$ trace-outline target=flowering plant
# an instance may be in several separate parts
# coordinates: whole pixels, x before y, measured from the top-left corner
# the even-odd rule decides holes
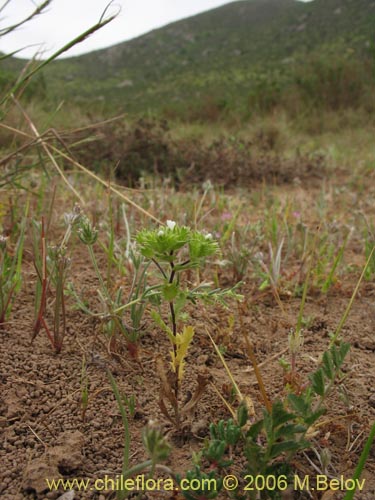
[[[160,377],[163,382],[161,402],[161,409],[179,428],[181,413],[178,402],[179,389],[183,376],[186,356],[195,333],[194,326],[179,325],[179,319],[183,319],[182,312],[187,300],[195,304],[199,299],[208,302],[218,301],[225,305],[225,296],[239,297],[232,288],[227,290],[211,289],[210,283],[200,283],[194,287],[189,287],[189,280],[182,281],[182,274],[191,269],[198,269],[203,266],[206,258],[218,252],[218,244],[213,238],[211,234],[195,230],[185,226],[180,226],[171,220],[167,220],[166,225],[152,230],[145,229],[139,232],[136,238],[140,253],[155,264],[161,278],[161,283],[154,287],[153,301],[160,309],[153,312],[153,318],[158,326],[165,331],[172,345],[171,358],[171,367],[172,377],[161,372],[161,363],[157,363]],[[169,306],[169,313],[168,323],[163,320],[160,305],[165,301]],[[174,409],[174,419],[169,415],[162,397],[166,398]],[[168,386],[170,379],[172,383]]]

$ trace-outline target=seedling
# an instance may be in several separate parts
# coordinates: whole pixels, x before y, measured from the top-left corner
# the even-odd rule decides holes
[[[72,233],[73,229],[78,223],[81,217],[81,212],[80,208],[77,204],[71,213],[65,215],[65,221],[67,228],[61,242],[58,246],[52,247],[47,247],[47,238],[44,218],[42,218],[41,225],[33,221],[34,266],[37,272],[38,278],[36,286],[35,319],[31,339],[33,341],[43,327],[44,328],[53,348],[57,354],[61,352],[66,331],[66,321],[65,298],[66,288],[65,286],[70,260],[67,254],[67,245]],[[50,308],[47,301],[48,295],[53,293],[54,297],[53,306]],[[47,316],[48,311],[52,316],[52,328],[48,325]]]
[[[129,420],[127,414],[127,408],[131,415],[134,408],[134,398],[128,398],[120,393],[117,383],[110,371],[106,371],[108,376],[121,414],[124,431],[124,447],[123,452],[122,475],[124,480],[145,471],[150,470],[150,477],[154,474],[156,466],[168,458],[170,451],[170,447],[159,429],[151,422],[143,431],[142,438],[144,446],[149,455],[150,459],[130,467],[130,439]],[[117,496],[118,500],[122,500],[128,496],[131,492],[125,485],[123,490],[117,491]]]
[[[229,247],[225,250],[226,264],[227,262],[231,265],[233,272],[233,279],[234,283],[244,280],[249,267],[255,260],[257,249],[262,241],[261,231],[261,227],[259,223],[252,225],[248,224],[233,231],[231,235]],[[222,244],[224,237],[223,237],[220,244]]]
[[[144,263],[142,257],[130,250],[129,261],[134,272],[132,280],[132,284],[127,299],[124,299],[122,286],[112,291],[103,277],[94,251],[94,246],[98,239],[98,232],[87,217],[82,217],[79,224],[78,235],[81,241],[87,246],[92,263],[98,280],[99,286],[97,291],[101,306],[101,310],[99,313],[92,310],[78,294],[74,289],[72,284],[69,289],[75,298],[80,309],[91,316],[98,317],[103,321],[105,331],[109,334],[110,341],[113,345],[118,332],[122,334],[125,339],[128,350],[130,354],[134,359],[138,359],[138,346],[142,329],[142,321],[145,305],[145,300],[154,293],[152,288],[146,288],[146,274],[149,263]],[[130,323],[126,322],[123,315],[125,310],[130,310]]]

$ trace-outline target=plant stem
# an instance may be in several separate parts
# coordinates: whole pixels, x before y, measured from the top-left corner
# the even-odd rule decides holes
[[[44,321],[44,315],[46,303],[47,289],[47,274],[46,251],[46,243],[44,223],[44,217],[42,217],[41,228],[41,260],[42,270],[41,277],[42,287],[39,308],[36,320],[33,328],[32,341],[36,337],[40,330]]]
[[[175,312],[174,305],[173,301],[170,301],[169,304],[171,316],[172,326],[172,331],[174,339],[176,341],[177,333],[177,325]],[[174,264],[173,260],[170,264],[171,268],[171,273],[169,279],[169,283],[172,284],[174,280],[175,275]],[[178,393],[179,387],[178,376],[176,376],[174,387],[175,397],[178,402]],[[173,347],[174,356],[177,357],[177,346],[175,341]],[[177,421],[179,421],[179,417],[177,413],[176,417]],[[173,256],[173,251],[171,251],[170,255]],[[178,413],[178,405],[177,407],[177,411]]]
[[[107,299],[109,296],[108,291],[101,274],[98,266],[94,251],[93,250],[92,245],[88,245],[88,247],[91,259],[97,276],[100,283],[101,288]]]
[[[158,262],[153,258],[152,257],[152,262],[156,265],[158,269],[164,278],[165,279],[167,279],[167,275],[166,274]]]

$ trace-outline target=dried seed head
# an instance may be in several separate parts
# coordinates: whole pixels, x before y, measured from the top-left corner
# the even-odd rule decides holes
[[[296,354],[299,352],[303,345],[304,341],[303,331],[302,330],[298,333],[291,329],[291,330],[288,336],[288,341],[289,349],[291,353]]]
[[[202,185],[203,190],[207,192],[212,190],[214,186],[213,185],[212,183],[209,179],[205,181]]]
[[[82,217],[83,213],[79,204],[76,203],[74,206],[72,211],[64,214],[64,220],[66,224],[72,226],[78,223]]]

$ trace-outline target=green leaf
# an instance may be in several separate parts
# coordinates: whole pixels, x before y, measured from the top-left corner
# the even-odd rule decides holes
[[[252,439],[256,440],[263,428],[264,424],[264,420],[260,420],[251,426],[246,435],[248,437]]]
[[[335,367],[331,356],[329,352],[325,351],[323,355],[323,365],[322,367],[325,374],[329,380],[333,380],[335,376]]]
[[[322,408],[316,412],[313,413],[309,416],[304,418],[304,423],[305,421],[306,425],[310,426],[320,418],[326,411],[326,409],[324,408]]]
[[[194,232],[193,236],[189,242],[189,251],[190,259],[193,261],[199,260],[214,254],[218,251],[218,243],[211,238],[207,238],[207,235],[198,232]]]
[[[245,403],[241,403],[237,411],[237,418],[238,424],[241,428],[242,427],[247,423],[248,417],[248,412],[247,407]]]
[[[350,350],[351,346],[350,343],[341,342],[339,349],[340,353],[341,361],[340,368],[343,363],[345,359],[346,356]]]
[[[192,341],[195,332],[194,327],[190,326],[184,326],[182,333],[177,333],[173,343],[176,347],[176,352],[172,351],[171,354],[173,371],[178,374],[178,380],[181,382],[183,378],[185,362],[185,358],[188,350]]]
[[[318,370],[309,377],[312,384],[313,389],[316,394],[323,397],[325,394],[325,387],[323,370],[320,367]]]
[[[165,301],[172,302],[176,297],[179,291],[178,286],[176,283],[169,283],[167,282],[163,285],[162,290],[162,295]]]
[[[266,433],[268,437],[269,438],[273,436],[273,422],[271,414],[265,411],[264,412],[264,428]]]
[[[185,305],[187,300],[187,292],[180,290],[177,295],[174,302],[175,306],[175,311],[176,317],[180,317],[179,316]]]
[[[161,329],[167,333],[169,339],[173,344],[174,342],[174,336],[172,331],[166,324],[161,317],[160,314],[155,311],[151,311],[151,314],[152,318],[155,322]]]
[[[229,424],[226,433],[226,441],[229,445],[233,446],[237,443],[239,439],[241,434],[241,430],[239,426],[233,425],[229,426]]]
[[[286,411],[283,405],[280,401],[277,401],[273,404],[271,413],[272,417],[272,424],[273,428],[276,428],[292,419],[295,418],[295,415],[290,413]]]
[[[142,432],[142,439],[144,446],[153,462],[155,464],[166,460],[170,454],[171,448],[165,439],[165,438],[161,431],[150,424],[144,428]]]
[[[270,458],[274,458],[279,457],[282,453],[289,452],[295,452],[302,449],[310,446],[309,442],[303,440],[298,442],[294,441],[287,441],[279,443],[274,444],[271,448],[270,453]]]
[[[303,426],[292,423],[281,427],[275,432],[275,438],[276,440],[280,438],[286,439],[287,438],[293,438],[296,434],[300,434],[305,432],[307,427]]]
[[[224,454],[226,449],[226,445],[225,441],[223,441],[215,439],[216,440],[214,440],[210,442],[208,447],[204,452],[205,457],[210,461],[219,462],[222,458]]]
[[[333,362],[335,366],[337,369],[341,368],[346,356],[350,349],[350,345],[349,343],[341,342],[338,348],[334,345],[332,346],[330,351],[332,356]]]
[[[144,229],[137,234],[136,239],[141,254],[148,258],[154,258],[159,261],[166,262],[171,262],[176,258],[172,254],[188,243],[191,237],[191,232],[190,228],[183,226],[176,226],[172,229],[167,226],[152,230]]]
[[[305,400],[303,396],[301,396],[294,394],[289,394],[288,397],[288,401],[290,405],[293,409],[295,411],[300,415],[305,415],[306,413],[309,409],[309,405]]]

